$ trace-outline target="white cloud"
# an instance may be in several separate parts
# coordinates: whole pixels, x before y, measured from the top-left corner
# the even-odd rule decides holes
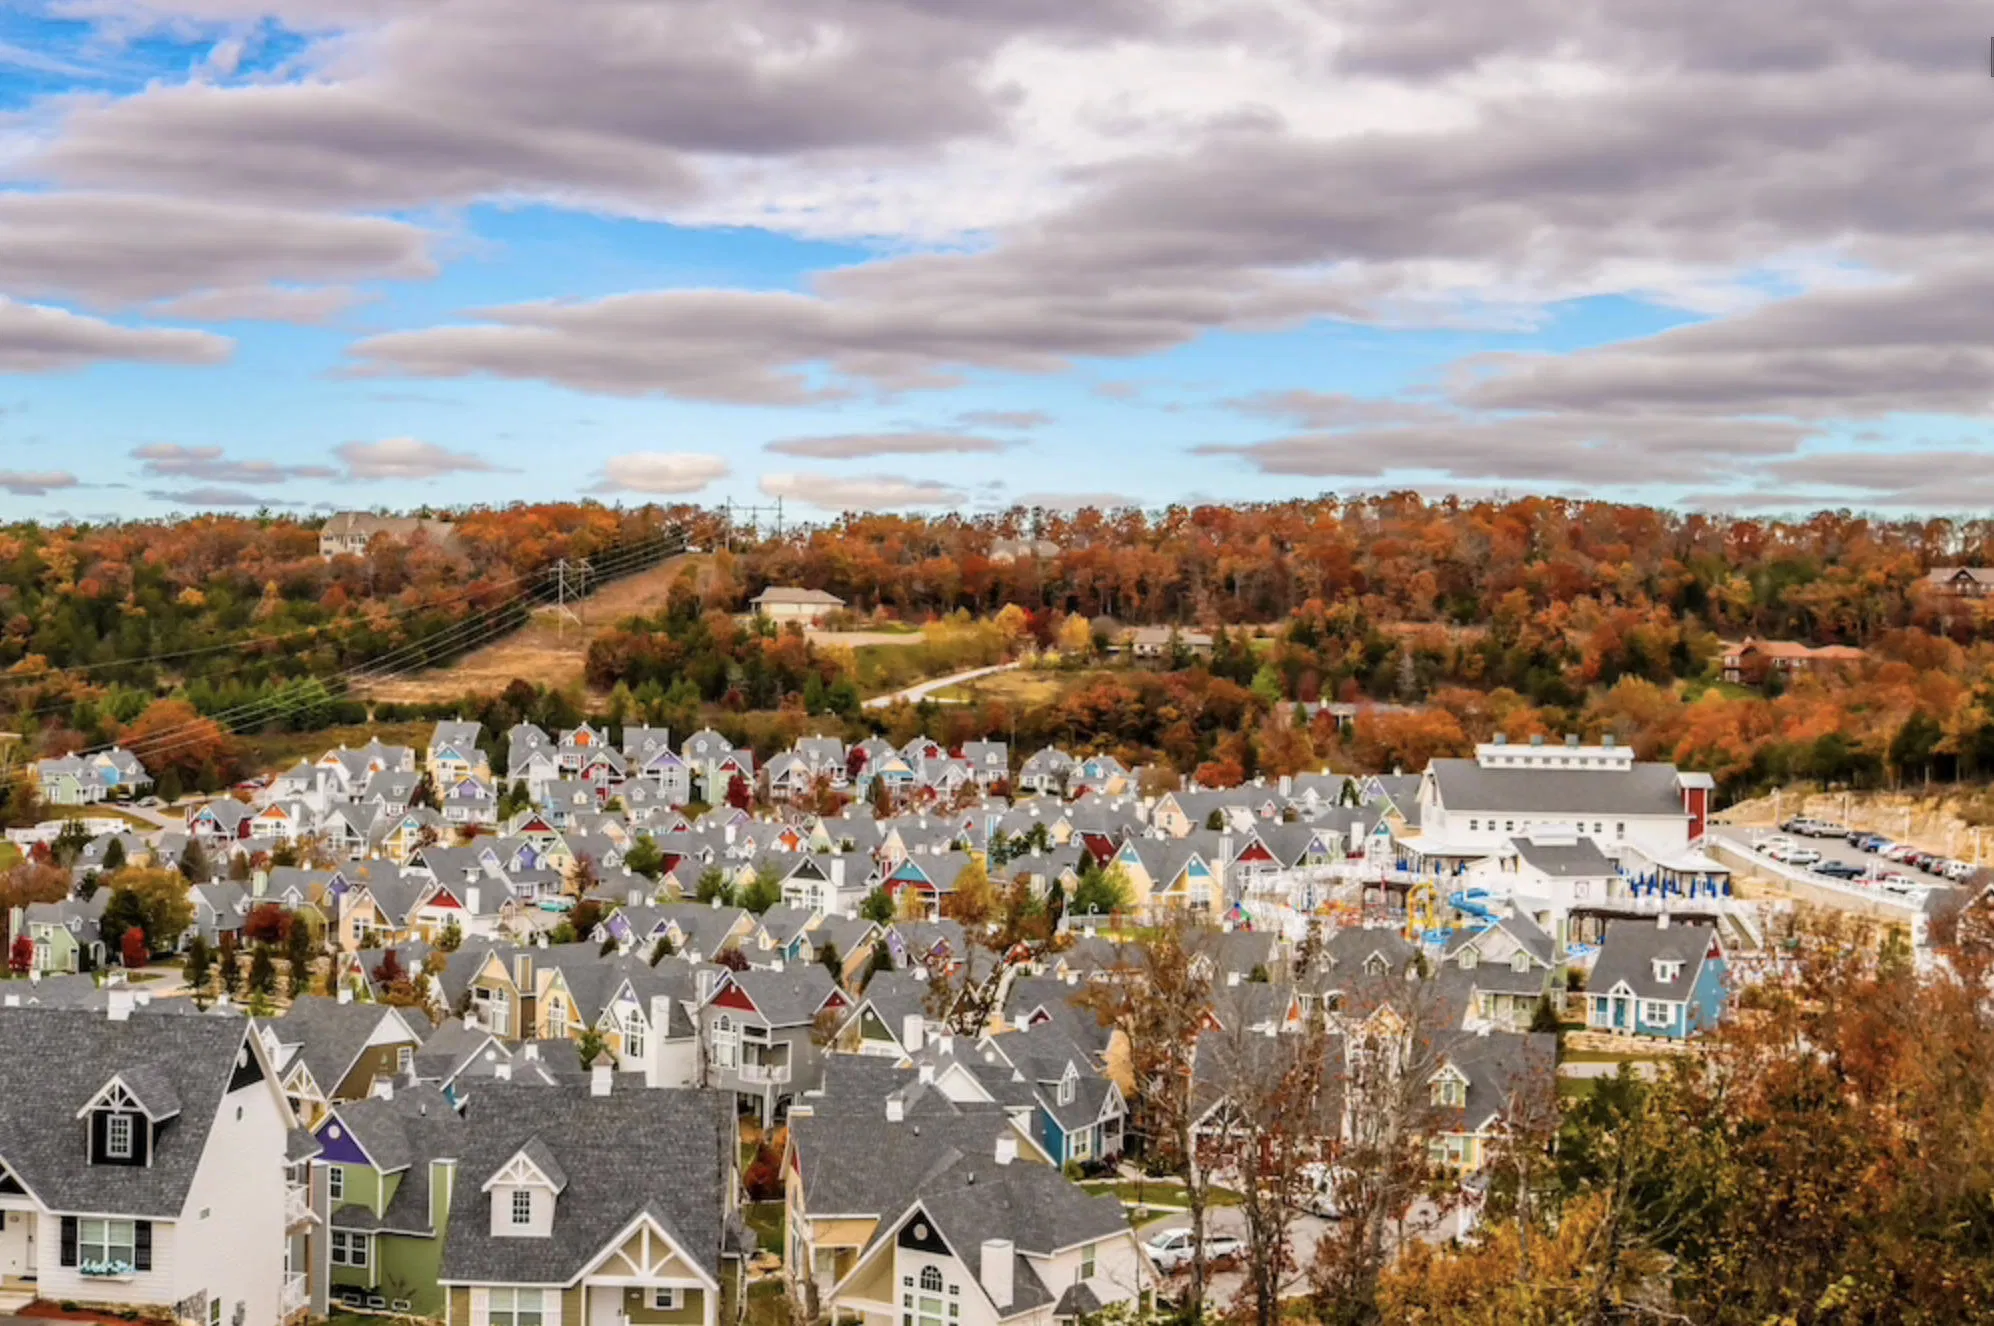
[[[611,457],[604,465],[601,480],[592,490],[601,493],[630,492],[660,495],[679,495],[696,493],[729,474],[730,468],[725,460],[717,456],[694,453],[640,452]]]
[[[127,327],[53,307],[14,301],[0,294],[0,372],[33,373],[69,370],[104,361],[119,360],[188,365],[213,365],[227,361],[235,344],[227,338],[199,331],[150,327]]]
[[[47,471],[35,472],[0,470],[0,489],[17,496],[40,496],[56,490],[68,489],[80,486],[78,478],[71,473],[59,471]]]
[[[856,511],[910,507],[961,506],[969,500],[966,491],[937,481],[917,480],[881,475],[842,477],[804,473],[779,472],[764,475],[759,486],[766,495],[799,502],[827,511]]]
[[[221,446],[188,446],[176,444],[146,444],[134,449],[130,455],[141,462],[141,472],[148,476],[203,480],[219,484],[281,484],[296,479],[325,479],[338,477],[339,471],[329,466],[317,465],[289,466],[262,460],[240,460],[229,458]]]
[[[494,472],[500,468],[478,456],[450,450],[411,438],[395,438],[373,443],[350,442],[337,447],[334,452],[345,465],[351,478],[362,480],[408,479],[413,480],[428,479],[459,472]]]

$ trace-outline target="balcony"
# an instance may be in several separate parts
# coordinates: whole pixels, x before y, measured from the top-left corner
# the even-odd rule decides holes
[[[745,1083],[782,1084],[789,1082],[791,1071],[789,1064],[774,1065],[752,1062],[743,1062],[738,1071],[740,1079]]]
[[[286,1273],[280,1296],[280,1312],[284,1319],[309,1307],[309,1290],[306,1273],[301,1272]]]
[[[287,1184],[285,1192],[284,1213],[286,1230],[316,1219],[310,1207],[309,1187],[301,1184]]]

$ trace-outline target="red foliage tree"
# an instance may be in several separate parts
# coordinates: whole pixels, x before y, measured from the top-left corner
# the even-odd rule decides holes
[[[392,986],[407,979],[407,974],[396,950],[392,947],[385,950],[381,960],[374,969],[373,974],[375,981],[383,987]]]
[[[257,905],[245,920],[244,931],[252,942],[270,944],[282,944],[288,941],[292,920],[291,914],[277,903],[267,902]]]
[[[753,790],[745,776],[736,772],[729,782],[726,793],[727,804],[744,812],[750,810],[753,804]]]
[[[25,975],[33,968],[35,947],[31,938],[23,933],[15,939],[10,949],[9,968],[16,976]]]
[[[150,959],[150,950],[146,935],[142,928],[134,926],[124,932],[121,942],[121,955],[124,967],[135,968],[146,966]]]

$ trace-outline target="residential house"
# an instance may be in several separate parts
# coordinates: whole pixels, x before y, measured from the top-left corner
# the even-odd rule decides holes
[[[1672,920],[1665,912],[1653,920],[1617,920],[1609,923],[1586,985],[1587,1025],[1594,1030],[1681,1041],[1715,1026],[1723,1014],[1728,996],[1725,955],[1714,922]]]
[[[426,751],[426,766],[435,787],[446,787],[468,778],[489,780],[491,776],[489,757],[478,747],[482,732],[481,725],[475,721],[443,720],[437,723]]]
[[[814,965],[726,973],[700,1009],[701,1036],[705,1051],[705,1086],[733,1094],[739,1112],[771,1125],[784,1119],[796,1094],[816,1087],[823,1057],[819,1017],[844,1020],[852,1003],[823,967]]]
[[[1484,1028],[1480,1033],[1453,1037],[1435,1051],[1438,1063],[1427,1078],[1436,1117],[1427,1141],[1432,1164],[1463,1176],[1484,1170],[1521,1093],[1546,1097],[1554,1090],[1557,1038],[1551,1033],[1522,1034]]]
[[[1860,663],[1866,656],[1862,649],[1844,645],[1811,646],[1795,642],[1748,639],[1724,643],[1721,662],[1723,681],[1735,684],[1759,685],[1774,675],[1787,678],[1800,673],[1830,673]]]
[[[451,1098],[436,1086],[388,1083],[379,1094],[334,1105],[314,1129],[320,1152],[313,1165],[323,1177],[330,1213],[326,1235],[327,1307],[442,1319],[447,1304],[440,1280],[443,1251],[467,1128]]]
[[[431,518],[389,516],[360,512],[342,512],[328,517],[319,534],[319,555],[328,561],[340,556],[364,556],[375,537],[384,538],[396,543],[409,543],[419,536],[437,546],[452,546],[456,540],[455,528],[450,522]]]
[[[757,614],[776,622],[816,623],[846,607],[845,600],[825,591],[795,587],[770,586],[749,601]]]
[[[189,1016],[136,1008],[131,993],[114,989],[105,1009],[0,1008],[0,1061],[20,1067],[0,1094],[0,1295],[93,1305],[103,1310],[161,1313],[196,1322],[281,1323],[304,1310],[309,1298],[300,1232],[310,1217],[288,1184],[287,1159],[293,1120],[251,1024],[233,1016]]]
[[[734,1118],[724,1099],[699,1091],[616,1089],[612,1070],[597,1069],[586,1091],[492,1082],[477,1085],[453,1193],[439,1279],[447,1294],[446,1319],[455,1326],[719,1326],[742,1291],[743,1260],[753,1247],[738,1238],[738,1152]]]
[[[368,1097],[380,1083],[389,1082],[408,1070],[421,1046],[427,1020],[391,1005],[355,1002],[345,992],[337,997],[308,996],[297,999],[283,1017],[259,1021],[257,1029],[284,1093],[299,1119],[315,1123],[331,1105]]]

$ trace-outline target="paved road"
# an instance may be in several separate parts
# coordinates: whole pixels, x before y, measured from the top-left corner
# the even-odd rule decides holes
[[[1292,1227],[1294,1279],[1283,1291],[1284,1296],[1296,1296],[1307,1292],[1306,1269],[1313,1260],[1317,1244],[1330,1223],[1318,1217],[1301,1214],[1296,1216]],[[1235,1270],[1215,1273],[1208,1279],[1207,1296],[1211,1304],[1222,1307],[1232,1302],[1245,1286],[1244,1272]],[[1230,1234],[1243,1239],[1245,1234],[1244,1218],[1236,1207],[1213,1207],[1208,1210],[1208,1234]],[[1170,1230],[1190,1227],[1189,1217],[1180,1212],[1143,1224],[1138,1230],[1138,1238],[1145,1243],[1157,1235]],[[1187,1271],[1169,1278],[1182,1284],[1189,1277]]]
[[[1020,665],[1014,661],[964,671],[923,682],[893,693],[864,701],[865,708],[884,709],[902,700],[915,704],[939,690],[1016,668]]]

